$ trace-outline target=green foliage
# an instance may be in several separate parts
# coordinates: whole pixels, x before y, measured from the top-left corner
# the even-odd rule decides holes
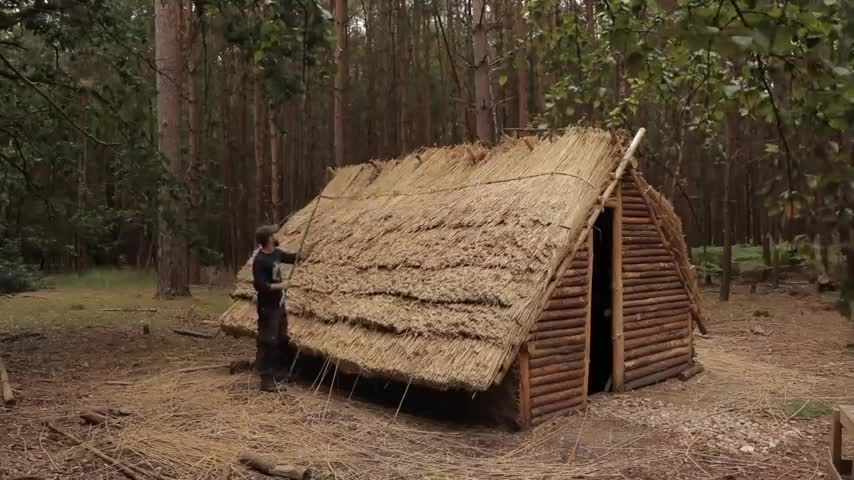
[[[0,240],[0,293],[7,294],[35,290],[41,286],[42,278],[36,269],[24,263],[23,259],[20,252],[20,247],[16,242]]]
[[[783,409],[789,417],[804,418],[808,419],[830,415],[832,412],[832,406],[829,402],[823,401],[795,399],[786,401],[783,405]]]

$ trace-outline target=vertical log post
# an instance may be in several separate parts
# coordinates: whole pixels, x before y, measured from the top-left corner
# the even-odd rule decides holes
[[[616,206],[614,210],[612,230],[612,306],[612,366],[613,370],[612,377],[612,391],[623,392],[625,367],[624,360],[623,313],[623,283],[622,252],[623,238],[622,231],[623,217],[622,184],[615,189]]]
[[[530,428],[531,424],[530,387],[530,380],[529,357],[527,349],[527,344],[523,344],[519,353],[520,381],[520,427],[524,429]]]
[[[584,374],[583,381],[583,392],[585,405],[588,397],[589,375],[590,354],[591,334],[592,306],[592,291],[593,271],[595,263],[594,252],[594,235],[588,233],[587,256],[587,290],[585,332]]]

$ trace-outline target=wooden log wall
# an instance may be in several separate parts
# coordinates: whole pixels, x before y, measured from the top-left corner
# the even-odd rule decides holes
[[[623,331],[624,351],[624,390],[630,390],[675,376],[691,364],[690,298],[679,276],[674,258],[641,193],[631,175],[627,173],[622,184],[622,234]]]
[[[534,426],[554,417],[565,414],[583,404],[586,399],[586,373],[589,344],[589,310],[591,273],[588,242],[584,247],[579,248],[563,276],[556,280],[557,286],[528,337],[524,359],[528,368],[527,375],[523,375],[522,395],[523,415]]]

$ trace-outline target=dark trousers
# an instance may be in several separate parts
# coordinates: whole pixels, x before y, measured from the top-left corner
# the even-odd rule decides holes
[[[281,305],[267,306],[258,305],[258,333],[257,342],[256,365],[262,380],[272,380],[275,376],[284,375],[288,368],[288,348],[289,340],[287,324],[287,315],[285,310]]]

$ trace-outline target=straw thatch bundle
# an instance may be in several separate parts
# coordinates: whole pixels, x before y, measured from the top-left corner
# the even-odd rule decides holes
[[[288,307],[292,339],[299,348],[329,357],[340,367],[435,387],[484,391],[501,377],[533,323],[536,310],[549,279],[595,208],[626,148],[625,139],[594,129],[571,129],[560,138],[531,141],[509,140],[490,150],[475,146],[432,149],[397,160],[342,167],[317,199],[292,216],[280,230],[277,237],[283,247],[295,252],[302,244],[302,259],[289,282]],[[223,316],[223,329],[235,335],[255,335],[255,321],[250,261],[239,273],[234,305]]]

